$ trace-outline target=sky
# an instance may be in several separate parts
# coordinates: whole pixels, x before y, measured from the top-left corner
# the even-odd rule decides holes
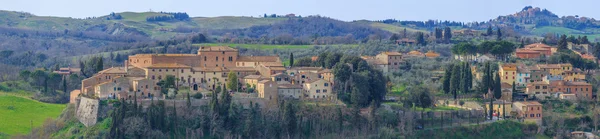
[[[41,16],[52,16],[82,18],[107,15],[112,12],[123,12],[127,11],[136,12],[158,11],[179,12],[186,12],[193,17],[240,16],[257,16],[265,14],[273,14],[284,15],[290,13],[303,16],[312,15],[320,15],[346,21],[360,20],[364,19],[371,20],[378,20],[389,19],[422,21],[431,19],[438,20],[446,20],[467,22],[476,21],[486,21],[501,15],[512,14],[519,11],[526,6],[545,8],[560,16],[575,15],[590,17],[600,19],[600,13],[596,9],[600,2],[596,0],[209,0],[88,0],[3,0],[0,5],[0,10],[18,11],[27,12]]]

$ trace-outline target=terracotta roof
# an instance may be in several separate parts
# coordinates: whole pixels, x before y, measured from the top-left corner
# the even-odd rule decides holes
[[[197,51],[201,52],[216,51],[237,51],[239,50],[226,46],[203,46]]]
[[[233,71],[256,71],[256,69],[251,67],[228,67],[224,70]]]
[[[299,89],[303,88],[299,85],[291,84],[282,84],[278,85],[278,88],[289,89]]]
[[[304,83],[312,83],[322,80],[326,82],[328,82],[322,79],[318,78],[316,78],[318,79],[308,80]]]
[[[406,54],[411,55],[423,55],[423,53],[419,51],[415,50],[409,52]]]
[[[243,78],[246,79],[255,79],[266,78],[261,76],[261,75],[249,75]]]
[[[279,71],[284,71],[287,69],[283,67],[269,67],[269,69]]]
[[[156,63],[158,64],[153,64],[145,68],[190,68],[190,66],[185,65],[177,63]]]
[[[521,102],[516,102],[514,103],[519,103],[527,106],[531,106],[542,105],[542,104],[536,101],[519,101]]]
[[[429,52],[425,53],[425,56],[428,57],[439,57],[440,55],[441,54],[431,51],[427,51]]]
[[[502,64],[501,67],[503,70],[513,71],[517,70],[517,65],[513,64]]]
[[[165,56],[169,57],[184,56],[199,56],[196,54],[135,54],[137,55],[133,55],[133,57],[142,56]]]
[[[262,80],[257,83],[264,83],[271,82],[271,80]]]
[[[549,48],[552,46],[545,45],[547,44],[539,43],[533,43],[535,44],[530,44],[525,46],[525,48]]]
[[[538,51],[548,51],[551,49],[549,48],[543,48],[538,47],[534,48],[529,48],[529,50]]]
[[[393,56],[401,56],[402,54],[398,52],[392,52],[394,51],[390,52],[382,52],[382,54]]]
[[[527,66],[520,65],[519,67],[518,65],[517,72],[520,73],[530,73],[531,72],[529,67]]]
[[[585,86],[590,85],[590,86],[592,85],[586,82],[582,82],[580,81],[574,82],[570,81],[565,83],[567,84],[565,85],[572,85],[581,86]]]
[[[291,68],[291,70],[321,70],[324,68],[320,67],[295,67]]]
[[[331,73],[333,72],[329,69],[325,69],[318,72],[319,73]]]
[[[209,68],[205,67],[193,67],[193,70],[196,71],[207,71],[211,72],[209,71],[215,72],[219,72],[224,70],[220,67]]]
[[[260,64],[266,67],[283,67],[283,64],[279,62],[265,62],[263,63]]]
[[[536,53],[537,54],[542,52],[530,50],[531,49],[518,49],[517,48],[516,53]]]
[[[387,65],[387,63],[381,61],[376,59],[365,59],[365,60],[368,64],[377,65]]]
[[[126,72],[124,67],[114,67],[110,68],[103,70],[97,73],[100,74],[124,74],[128,73]]]
[[[530,85],[548,85],[548,83],[543,81],[534,81],[536,82],[527,83],[528,87]]]
[[[542,69],[558,69],[562,67],[558,64],[538,64],[537,66]]]
[[[278,56],[239,56],[237,60],[237,62],[280,62],[280,60]]]
[[[281,73],[277,73],[270,76],[272,77],[282,75],[286,75],[288,74]]]

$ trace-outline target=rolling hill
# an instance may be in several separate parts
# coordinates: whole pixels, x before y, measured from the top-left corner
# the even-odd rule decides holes
[[[66,106],[67,105],[61,104],[52,104],[44,103],[37,101],[21,97],[11,95],[1,94],[0,92],[0,132],[10,136],[11,135],[22,134],[26,134],[30,132],[32,126],[37,127],[42,125],[46,119],[51,118],[57,118]]]

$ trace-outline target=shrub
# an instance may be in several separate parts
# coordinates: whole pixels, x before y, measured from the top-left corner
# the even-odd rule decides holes
[[[200,93],[197,93],[191,96],[195,99],[200,99],[204,96]]]

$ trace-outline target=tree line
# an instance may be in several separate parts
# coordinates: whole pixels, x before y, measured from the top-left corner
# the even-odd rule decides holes
[[[475,55],[476,54],[491,54],[502,58],[506,58],[509,55],[514,52],[516,48],[514,44],[510,42],[506,41],[485,41],[477,45],[467,42],[462,42],[457,44],[453,46],[451,50],[452,52],[453,53],[457,55],[470,57]]]
[[[190,18],[188,14],[184,12],[159,12],[163,14],[167,14],[169,15],[151,16],[146,18],[146,21],[149,22],[169,21],[174,20],[189,20],[189,18]]]
[[[444,93],[453,95],[454,99],[457,99],[457,95],[460,93],[469,93],[472,88],[473,84],[473,77],[471,67],[469,63],[467,62],[462,62],[458,63],[450,64],[445,68],[445,73],[442,80],[443,84],[442,88]]]

